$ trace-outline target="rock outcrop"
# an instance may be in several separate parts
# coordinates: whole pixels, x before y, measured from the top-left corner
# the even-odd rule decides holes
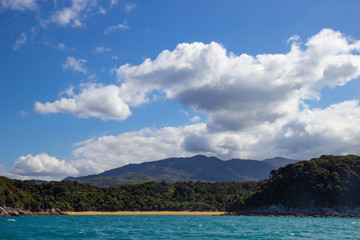
[[[40,209],[36,209],[35,211],[23,210],[19,208],[14,208],[8,207],[2,206],[4,207],[0,207],[0,217],[19,216],[44,216],[63,215],[67,215],[66,212],[62,211],[61,210],[52,208],[53,209],[48,209],[44,210]]]

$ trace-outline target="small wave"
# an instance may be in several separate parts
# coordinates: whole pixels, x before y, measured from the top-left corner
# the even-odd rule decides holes
[[[8,219],[7,221],[13,222],[17,221],[14,219]]]

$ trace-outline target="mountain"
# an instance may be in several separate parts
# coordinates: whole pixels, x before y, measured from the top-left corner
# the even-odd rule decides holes
[[[274,167],[274,169],[277,169],[286,165],[291,164],[298,162],[298,160],[293,160],[281,157],[274,157],[276,158],[271,158],[263,160],[262,162],[266,163]]]
[[[183,181],[196,181],[198,180],[211,182],[240,181],[238,182],[261,180],[267,178],[271,170],[275,169],[279,166],[283,166],[290,162],[294,162],[294,160],[283,158],[279,158],[267,159],[263,161],[234,159],[226,161],[221,160],[215,157],[207,157],[203,155],[197,155],[192,157],[176,158],[170,158],[162,160],[137,164],[131,164],[118,168],[112,169],[96,175],[91,175],[80,177],[69,177],[63,180],[70,181],[77,181],[92,184],[98,186],[114,186],[126,183],[137,183],[155,180],[160,181],[172,182]]]

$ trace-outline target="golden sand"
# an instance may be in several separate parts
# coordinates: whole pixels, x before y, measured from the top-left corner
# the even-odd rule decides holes
[[[110,212],[90,211],[85,211],[83,212],[67,212],[68,215],[223,215],[226,213],[224,212],[212,212],[188,211],[120,211]]]

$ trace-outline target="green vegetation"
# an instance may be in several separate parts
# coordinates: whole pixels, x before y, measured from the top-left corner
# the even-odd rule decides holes
[[[98,177],[90,178],[78,181],[80,182],[101,187],[111,187],[126,184],[133,184],[144,183],[152,181],[156,181],[157,180],[149,176],[139,173],[128,173],[130,174],[125,174],[120,176],[102,177]],[[71,178],[69,180],[74,181]],[[79,180],[74,180],[77,181]]]
[[[360,156],[348,155],[346,156],[324,156],[307,161],[302,161],[271,171],[269,179],[257,182],[180,182],[172,183],[152,181],[140,184],[126,184],[113,187],[99,187],[74,181],[49,182],[37,184],[33,181],[12,180],[0,176],[0,206],[15,207],[27,210],[58,208],[66,211],[107,211],[136,210],[149,211],[156,210],[160,211],[164,210],[213,211],[232,211],[276,205],[297,208],[336,207],[340,206],[351,207],[360,207]]]
[[[260,182],[251,195],[243,201],[239,200],[228,209],[234,210],[275,205],[281,205],[286,207],[301,208],[315,208],[324,207],[328,208],[337,207],[360,207],[360,157],[355,155],[339,156],[326,155],[307,161],[303,161],[293,164],[271,171],[269,179]]]
[[[104,211],[139,210],[143,211],[160,210],[171,210],[178,211],[182,210],[197,211],[224,211],[227,205],[238,199],[243,199],[251,189],[255,188],[256,182],[241,183],[237,182],[217,182],[213,183],[197,182],[181,182],[177,183],[153,182],[131,185],[122,185],[115,187],[98,187],[87,184],[72,181],[52,182],[37,184],[31,181],[12,180],[2,177],[0,179],[0,206],[17,207],[27,210],[57,208],[69,211]]]

